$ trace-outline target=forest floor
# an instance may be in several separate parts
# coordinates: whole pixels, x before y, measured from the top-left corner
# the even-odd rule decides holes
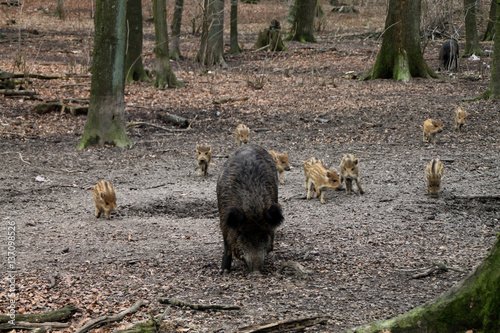
[[[25,8],[15,25],[0,27],[0,68],[12,72],[63,76],[52,80],[30,78],[24,88],[36,91],[35,97],[20,96],[0,98],[0,247],[2,272],[7,271],[7,226],[15,225],[16,280],[16,313],[41,313],[73,303],[80,309],[63,331],[72,332],[97,316],[117,314],[141,299],[147,303],[137,313],[93,332],[109,332],[161,314],[173,332],[233,332],[244,326],[316,316],[328,316],[326,324],[309,327],[307,332],[342,332],[351,327],[401,314],[438,296],[464,279],[485,257],[500,231],[500,101],[465,101],[484,92],[489,83],[491,58],[461,59],[459,74],[444,73],[437,79],[415,79],[407,83],[386,80],[358,81],[374,62],[381,42],[369,33],[383,30],[383,20],[360,14],[330,14],[336,23],[318,35],[318,43],[285,43],[289,50],[278,54],[252,51],[257,31],[266,28],[266,22],[239,35],[246,50],[240,55],[226,55],[228,67],[205,71],[193,62],[199,37],[187,33],[182,40],[186,59],[172,62],[177,77],[184,82],[185,88],[157,90],[147,82],[126,84],[126,121],[151,123],[170,130],[149,126],[129,128],[132,148],[95,147],[78,152],[74,150],[83,132],[86,117],[53,112],[40,115],[32,111],[35,104],[57,100],[73,105],[89,98],[91,77],[85,67],[91,47],[91,19],[81,18],[71,27],[34,6]],[[292,166],[278,192],[286,220],[277,232],[274,249],[267,258],[262,276],[249,275],[243,263],[235,259],[230,275],[219,275],[223,247],[214,187],[224,162],[237,147],[232,132],[240,122],[252,128],[251,141],[266,148],[288,153]],[[302,162],[313,155],[324,160],[328,166],[337,168],[343,155],[351,152],[359,158],[364,195],[328,191],[324,205],[317,199],[305,200]],[[101,179],[110,180],[117,192],[118,211],[110,220],[94,218],[92,187]],[[439,198],[427,196],[423,169],[432,158],[441,158],[446,169]],[[241,310],[201,311],[159,304],[158,297],[170,297],[193,303],[238,305]],[[196,173],[195,146],[207,142],[215,152],[207,178]],[[445,127],[434,146],[422,142],[421,123],[429,117],[443,121]],[[191,129],[183,131],[156,118],[159,110],[191,119]],[[454,131],[453,110],[460,105],[468,112],[467,124],[460,133]],[[437,71],[439,40],[428,43],[424,57],[431,68]],[[4,273],[0,285],[0,312],[7,313],[9,281]],[[452,269],[416,279],[412,276],[439,262]],[[303,274],[281,265],[292,260],[309,271]],[[145,49],[151,48],[153,41],[151,25],[146,25]],[[147,53],[143,63],[152,69],[154,58]],[[492,43],[481,43],[485,50],[492,51]],[[223,102],[225,98],[243,98],[239,101]],[[262,89],[255,89],[251,83],[262,83]]]

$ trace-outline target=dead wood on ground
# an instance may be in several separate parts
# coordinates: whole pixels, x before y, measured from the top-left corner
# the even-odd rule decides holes
[[[160,129],[165,131],[172,132],[185,132],[191,130],[191,127],[180,129],[174,129],[168,128],[154,124],[145,122],[131,122],[126,125],[127,129],[130,128],[146,126],[148,126]]]
[[[26,90],[22,90],[4,89],[0,89],[0,94],[2,94],[5,96],[32,96],[36,95],[36,92],[34,91]]]
[[[46,330],[50,329],[51,330],[58,329],[67,328],[71,325],[69,323],[51,322],[36,323],[32,323],[24,321],[16,321],[14,325],[8,323],[4,324],[0,324],[0,331],[24,330],[31,330],[41,328]]]
[[[78,310],[76,306],[72,304],[70,304],[60,309],[48,312],[37,314],[16,314],[15,317],[16,322],[29,322],[34,323],[55,322],[59,322],[67,320],[71,318]],[[8,315],[0,315],[0,323],[6,323],[13,319]]]
[[[88,112],[88,106],[72,106],[67,104],[54,102],[49,103],[42,103],[38,104],[33,107],[32,111],[40,115],[52,112],[58,112],[62,114],[66,113],[74,116],[81,115],[86,115]]]
[[[325,324],[329,318],[326,316],[318,316],[316,317],[309,317],[291,320],[287,320],[264,324],[253,325],[241,328],[238,328],[237,333],[270,333],[277,332],[301,332],[307,327],[308,327],[320,324]]]
[[[141,300],[139,300],[131,307],[123,311],[116,315],[112,316],[103,316],[92,320],[79,329],[74,332],[77,333],[82,333],[87,332],[94,328],[99,327],[107,323],[119,321],[123,319],[126,315],[134,313],[138,311],[140,307],[144,306],[146,304]]]
[[[172,298],[158,297],[158,301],[163,304],[168,304],[181,307],[187,307],[193,309],[202,311],[209,310],[240,310],[240,306],[221,304],[208,304],[190,303],[182,301],[177,299]]]

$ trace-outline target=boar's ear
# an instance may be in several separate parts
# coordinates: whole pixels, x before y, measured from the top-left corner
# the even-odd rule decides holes
[[[229,207],[227,212],[225,222],[226,220],[226,225],[231,228],[237,228],[245,222],[245,215],[238,209],[234,207]]]
[[[268,211],[264,213],[264,218],[271,226],[276,227],[280,225],[284,219],[283,215],[282,214],[281,206],[279,204],[275,203],[276,204],[272,204]]]
[[[358,159],[354,159],[353,163],[354,161],[354,165],[357,165],[358,163]]]

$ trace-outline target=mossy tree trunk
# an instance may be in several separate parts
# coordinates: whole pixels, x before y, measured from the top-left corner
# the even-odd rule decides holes
[[[492,41],[495,31],[495,23],[497,7],[499,6],[499,4],[498,0],[491,0],[489,15],[489,19],[488,22],[487,27],[482,40],[485,41]]]
[[[314,19],[316,15],[317,5],[317,0],[295,0],[294,8],[292,10],[293,21],[291,30],[289,36],[286,37],[285,40],[304,42],[316,42],[314,35]]]
[[[435,73],[429,68],[424,59],[420,47],[420,26],[421,4],[421,0],[409,0],[405,1],[397,0],[390,0],[385,25],[385,30],[382,38],[382,45],[374,65],[364,79],[375,79],[379,78],[394,79],[400,81],[408,81],[413,77],[421,77],[426,78],[437,77]]]
[[[484,53],[480,47],[477,27],[476,20],[476,16],[477,8],[476,4],[477,0],[464,0],[465,23],[466,35],[466,43],[464,48],[464,52],[462,53],[462,57],[467,57],[473,54],[477,55],[481,55]]]
[[[125,63],[126,77],[126,82],[137,81],[145,81],[149,79],[149,77],[144,68],[142,59],[143,39],[143,24],[142,5],[141,0],[128,0],[127,3],[127,16],[126,14],[128,38]]]
[[[155,31],[155,49],[154,47],[156,68],[155,70],[156,76],[154,86],[161,89],[181,87],[184,85],[179,81],[178,81],[171,67],[169,54],[167,21],[166,12],[166,4],[165,0],[153,0],[153,11]]]
[[[172,25],[172,35],[170,47],[170,57],[174,59],[181,59],[182,55],[180,49],[180,35],[182,22],[183,8],[184,4],[184,0],[175,0],[175,4]]]
[[[126,127],[124,115],[124,85],[125,81],[124,70],[126,35],[126,2],[118,0],[98,0],[96,3],[94,48],[89,109],[83,134],[76,149],[81,150],[91,145],[104,144],[112,144],[119,147],[130,146],[131,142],[126,133]]]
[[[471,330],[475,332],[500,332],[500,233],[495,244],[484,261],[477,267],[475,271],[459,284],[438,298],[419,307],[403,315],[389,320],[376,322],[358,327],[349,331],[359,333],[390,332],[394,333],[401,332],[410,333],[423,332],[463,332]]]
[[[64,20],[66,17],[66,13],[64,5],[64,0],[58,0],[57,3],[56,13],[59,18],[59,19]]]
[[[231,6],[230,11],[230,49],[229,53],[234,54],[240,54],[241,50],[238,39],[238,0],[231,0],[230,2]]]
[[[215,65],[226,67],[227,65],[225,61],[223,53],[224,49],[223,37],[224,19],[224,0],[204,0],[204,7],[201,42],[200,49],[197,55],[197,61],[209,68]]]
[[[494,38],[494,44],[492,64],[492,71],[488,88],[479,98],[490,99],[495,99],[500,98],[500,33],[495,33]],[[500,19],[500,0],[493,0],[499,2],[499,5],[496,6],[496,17]],[[495,25],[494,29],[498,32],[500,31],[500,20],[495,20]]]

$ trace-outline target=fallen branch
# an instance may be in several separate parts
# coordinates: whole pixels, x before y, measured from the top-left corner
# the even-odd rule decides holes
[[[140,307],[144,306],[146,304],[141,300],[139,300],[131,307],[125,310],[114,316],[103,316],[92,320],[79,329],[74,332],[77,333],[83,333],[88,331],[94,328],[99,327],[107,323],[119,321],[123,319],[126,315],[134,313],[138,311]]]
[[[304,122],[315,122],[324,123],[328,123],[329,121],[328,119],[316,118],[306,118],[300,117],[299,119]]]
[[[11,331],[15,329],[22,330],[32,330],[37,328],[54,329],[67,328],[71,325],[68,323],[53,322],[33,323],[22,321],[21,322],[15,321],[17,322],[13,325],[9,324],[10,323],[4,324],[0,324],[0,331]]]
[[[426,277],[437,271],[438,273],[445,272],[451,270],[462,273],[466,273],[465,271],[448,267],[444,264],[442,263],[436,263],[427,268],[425,268],[424,267],[425,271],[416,274],[411,277],[411,279],[417,279],[421,278]]]
[[[167,123],[171,123],[182,128],[188,128],[190,127],[190,123],[188,119],[180,116],[164,112],[160,113],[157,113],[157,119]]]
[[[160,297],[159,296],[158,301],[163,304],[168,304],[181,307],[187,307],[193,309],[202,311],[209,310],[240,310],[240,306],[219,304],[219,305],[215,304],[211,304],[207,305],[203,304],[194,304],[185,302],[177,299],[171,298]]]
[[[35,91],[25,90],[21,90],[5,89],[1,89],[0,92],[0,94],[2,94],[5,96],[32,96],[36,95],[36,93]]]
[[[211,103],[216,104],[222,104],[239,101],[245,101],[249,99],[249,97],[238,97],[236,98],[224,98],[216,100],[215,100]]]
[[[309,271],[303,266],[300,263],[292,261],[286,261],[282,263],[278,271],[281,274],[285,268],[291,268],[295,270],[297,272],[303,275],[307,275],[312,273]]]
[[[191,130],[191,127],[186,128],[182,129],[172,129],[157,125],[151,123],[143,122],[131,122],[126,125],[127,129],[130,128],[146,126],[148,126],[160,129],[165,131],[174,132],[183,132]]]
[[[304,328],[320,324],[325,324],[330,317],[324,316],[318,316],[316,317],[309,317],[292,320],[287,320],[281,321],[265,324],[253,325],[241,328],[238,328],[237,333],[254,333],[287,332],[302,332]]]
[[[16,314],[15,316],[16,322],[29,322],[33,323],[52,322],[59,322],[67,320],[71,318],[78,310],[76,306],[72,304],[70,304],[60,309],[40,314]],[[0,323],[6,323],[13,319],[8,315],[0,315]]]
[[[61,103],[53,102],[43,103],[38,104],[33,107],[32,111],[40,115],[52,112],[59,112],[62,114],[66,113],[70,114],[74,116],[79,115],[86,115],[88,112],[88,107],[80,106],[73,106]]]
[[[144,322],[140,322],[127,329],[119,330],[115,331],[115,333],[154,333],[161,332],[160,328],[161,324],[161,320],[150,318],[148,321]]]

